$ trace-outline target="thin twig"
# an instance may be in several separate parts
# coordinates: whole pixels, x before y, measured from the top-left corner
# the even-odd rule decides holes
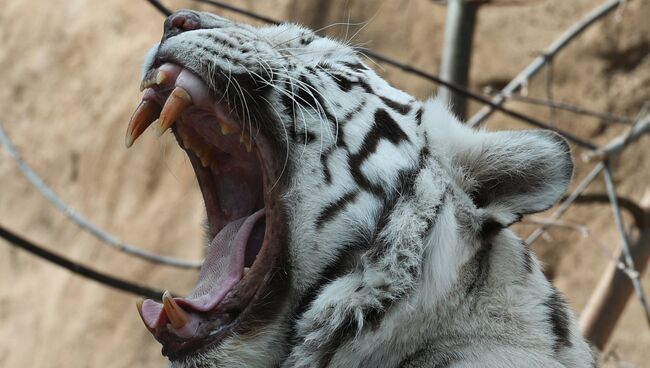
[[[493,111],[499,111],[506,115],[539,128],[552,130],[562,135],[566,138],[579,145],[593,150],[597,148],[594,144],[571,133],[561,130],[535,118],[528,116],[524,114],[504,107],[499,103],[495,103],[488,98],[481,95],[470,90],[444,80],[437,76],[396,60],[369,50],[362,50],[361,53],[380,62],[393,66],[408,74],[412,74],[440,85],[446,87],[456,93],[458,93],[488,106]],[[272,24],[279,24],[280,22],[265,16],[218,1],[212,0],[194,0],[205,3],[234,12],[265,22]]]
[[[592,11],[581,20],[573,25],[545,50],[543,54],[537,58],[521,72],[492,99],[493,103],[500,106],[505,102],[508,96],[512,95],[524,84],[540,71],[544,65],[550,61],[573,40],[598,20],[617,8],[625,0],[610,0]],[[483,108],[466,122],[473,127],[479,125],[486,119],[496,110],[491,105]]]
[[[149,3],[162,13],[167,16],[171,15],[173,13],[159,1],[157,0],[147,0]]]
[[[612,170],[609,162],[607,159],[604,163],[605,168],[604,175],[607,191],[612,208],[615,223],[617,227],[623,242],[623,247],[622,247],[625,263],[628,269],[634,271],[634,274],[628,274],[638,298],[644,310],[647,323],[650,325],[650,310],[645,293],[640,283],[638,275],[636,271],[626,230],[623,221],[620,208],[617,201],[616,188],[613,178]]]
[[[546,97],[549,100],[554,100],[553,93],[554,69],[554,65],[552,60],[547,63],[545,83]],[[549,108],[549,120],[551,124],[556,124],[556,110],[554,106],[550,105]]]
[[[110,234],[88,220],[61,199],[44,181],[22,158],[0,122],[0,142],[14,160],[22,173],[43,196],[71,221],[104,243],[122,252],[133,255],[142,259],[150,262],[188,269],[196,269],[200,268],[202,262],[198,261],[184,260],[173,257],[159,255],[155,253],[139,248],[124,242],[115,236]]]
[[[568,209],[571,205],[587,188],[604,168],[603,163],[597,163],[590,173],[581,181],[573,192],[561,203],[556,211],[550,216],[550,220],[555,221],[559,219]],[[533,244],[538,238],[544,234],[547,227],[543,225],[536,229],[529,235],[525,241],[529,245]]]
[[[584,161],[602,160],[610,158],[622,152],[625,147],[639,139],[643,135],[650,132],[650,115],[648,115],[636,122],[629,131],[613,139],[605,146],[593,151],[584,153],[582,157]]]
[[[118,290],[152,299],[158,300],[161,298],[163,291],[140,285],[111,276],[89,268],[61,256],[57,255],[34,243],[12,232],[0,225],[0,238],[4,238],[12,245],[25,250],[51,263],[53,263],[83,277],[93,280],[102,284]]]
[[[220,8],[236,13],[240,14],[245,16],[265,23],[278,25],[282,22],[266,16],[226,3],[221,1],[211,0],[193,0],[200,3],[204,3]]]
[[[574,113],[579,115],[583,115],[592,117],[607,121],[626,124],[634,124],[638,119],[613,114],[595,111],[559,101],[524,96],[518,93],[506,96],[506,97],[511,100],[529,104],[549,107]],[[488,90],[488,93],[496,94],[495,93]]]
[[[631,277],[638,277],[638,272],[628,268],[625,264],[619,260],[595,234],[590,228],[585,225],[561,220],[554,220],[550,218],[540,218],[533,216],[531,216],[520,222],[525,225],[540,225],[547,228],[552,227],[562,228],[576,231],[584,237],[590,239],[599,248],[600,252],[614,264],[615,264],[617,268]]]
[[[599,280],[580,314],[580,327],[582,334],[600,350],[604,349],[633,292],[633,286],[628,275],[620,271],[614,264],[609,263],[602,272]],[[646,195],[639,204],[631,206],[629,201],[623,198],[618,198],[620,207],[630,211],[635,220],[635,225],[639,231],[634,244],[631,249],[637,271],[641,273],[645,269],[650,258],[650,213],[646,210],[650,196]],[[617,256],[620,262],[625,262],[621,246],[617,250]],[[604,203],[600,194],[593,198]],[[605,194],[606,203],[609,203],[609,197]]]

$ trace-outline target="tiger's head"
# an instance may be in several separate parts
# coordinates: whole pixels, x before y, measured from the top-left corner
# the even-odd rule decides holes
[[[293,24],[256,28],[207,13],[181,10],[166,19],[162,40],[148,53],[143,70],[143,98],[128,127],[126,143],[129,147],[156,119],[158,135],[170,129],[189,158],[197,176],[205,204],[210,244],[195,289],[186,298],[164,295],[162,304],[148,299],[138,307],[143,320],[175,367],[229,367],[324,366],[348,354],[364,359],[389,338],[381,330],[390,318],[398,318],[400,306],[411,303],[425,315],[460,284],[474,282],[474,259],[485,238],[516,221],[523,214],[545,210],[563,193],[571,177],[572,165],[566,142],[553,133],[534,131],[488,133],[465,128],[436,100],[422,102],[393,87],[368,68],[354,49]],[[413,332],[404,341],[423,337]],[[365,343],[355,346],[353,340],[364,338]],[[515,242],[507,247],[522,247]]]

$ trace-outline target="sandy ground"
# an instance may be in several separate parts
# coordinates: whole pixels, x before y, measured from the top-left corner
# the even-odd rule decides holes
[[[129,116],[138,101],[139,67],[147,48],[160,37],[163,18],[144,1],[116,0],[99,2],[87,0],[46,1],[3,0],[0,15],[0,119],[27,160],[68,203],[101,227],[132,243],[168,255],[198,259],[202,253],[202,203],[190,165],[168,135],[158,140],[148,133],[127,154],[122,141]],[[159,346],[143,327],[133,305],[136,297],[104,288],[0,243],[0,367],[163,367]],[[650,1],[632,0],[618,20],[612,17],[590,30],[554,61],[552,93],[557,99],[598,110],[634,116],[650,98]],[[249,0],[234,2],[277,18],[290,18],[318,28],[341,20],[363,25],[330,28],[326,30],[360,45],[389,54],[430,71],[437,71],[446,9],[429,1],[332,1],[324,6],[308,1],[275,0],[262,2]],[[24,178],[4,151],[0,153],[0,222],[56,252],[113,275],[180,292],[190,291],[197,273],[155,266],[108,249],[67,221]],[[530,0],[483,7],[480,11],[471,76],[473,89],[503,85],[556,37],[600,1],[588,0]],[[580,312],[608,260],[590,240],[565,230],[553,230],[551,241],[540,241],[536,245],[556,283]],[[650,334],[637,301],[631,300],[606,350],[607,366],[650,367]],[[649,189],[650,164],[647,137],[616,161],[616,178],[622,195],[639,201]],[[580,206],[569,211],[567,219],[588,225],[602,242],[613,247],[619,244],[608,206]],[[595,120],[562,113],[553,117],[558,125],[602,143],[623,130]],[[379,72],[392,82],[422,99],[432,94],[436,87],[393,69],[379,67]],[[529,83],[530,95],[546,96],[544,74]],[[548,110],[513,104],[516,108],[543,119],[550,119]],[[490,127],[521,126],[499,115],[490,122]],[[596,182],[591,192],[603,192],[604,184]],[[589,168],[580,164],[577,176],[582,177]],[[175,7],[188,6],[189,2],[167,2]],[[531,230],[529,226],[518,227],[524,236]],[[643,283],[650,286],[650,276],[644,275]]]

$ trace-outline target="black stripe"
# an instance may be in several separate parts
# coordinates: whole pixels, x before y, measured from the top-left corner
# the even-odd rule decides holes
[[[336,78],[332,77],[334,81],[343,92],[349,92],[352,88],[355,83],[355,82],[342,75],[337,75]]]
[[[298,143],[313,143],[316,139],[316,135],[312,132],[306,129],[302,130],[305,127],[296,125],[294,120],[296,112],[295,109],[295,105],[296,101],[291,97],[296,95],[293,90],[293,87],[290,83],[286,82],[283,84],[287,84],[290,86],[290,90],[285,90],[285,93],[281,93],[280,99],[285,111],[289,118],[289,124],[288,133],[291,140]]]
[[[347,123],[350,121],[358,114],[362,111],[366,105],[366,100],[364,99],[354,108],[348,112],[346,114],[343,119],[341,123]],[[336,143],[338,147],[347,147],[344,137],[344,130],[342,126],[339,126],[339,128],[337,131],[337,141]]]
[[[335,150],[335,146],[330,146],[332,147],[329,147],[321,154],[320,159],[321,164],[323,168],[323,173],[324,179],[327,184],[331,184],[332,180],[331,175],[327,161],[332,152]]]
[[[431,230],[436,223],[438,217],[441,210],[447,202],[448,196],[453,194],[451,189],[448,185],[444,190],[444,192],[442,196],[439,204],[435,206],[434,211],[434,216],[426,219],[426,226],[420,235],[421,239],[425,237],[431,232]]]
[[[351,335],[356,326],[353,321],[351,316],[347,315],[345,320],[341,324],[337,330],[329,336],[327,341],[321,349],[324,352],[318,364],[318,368],[327,368],[330,364],[331,360],[336,353],[338,349]]]
[[[479,229],[478,235],[480,239],[485,239],[490,238],[494,236],[506,227],[503,224],[497,221],[492,218],[487,218],[483,223],[480,230]]]
[[[372,261],[376,261],[384,255],[389,245],[379,237],[379,236],[388,223],[394,210],[396,203],[396,199],[391,200],[385,200],[383,205],[381,211],[377,224],[372,235],[371,246],[371,250],[367,254],[368,259]]]
[[[375,194],[380,195],[384,194],[382,188],[369,182],[369,180],[365,177],[361,171],[361,166],[368,157],[375,152],[381,139],[385,139],[396,145],[403,141],[411,142],[408,137],[386,110],[382,109],[378,109],[375,113],[373,127],[366,136],[359,150],[356,154],[350,155],[349,160],[349,164],[352,175],[359,186]]]
[[[421,106],[416,113],[416,122],[417,126],[420,126],[422,122],[423,109]]]
[[[445,368],[456,362],[461,358],[458,353],[455,353],[451,351],[440,351],[430,346],[428,346],[415,352],[400,363],[399,368],[409,368],[422,367],[424,366],[432,368]]]
[[[324,270],[320,272],[320,278],[304,293],[292,314],[291,331],[292,345],[294,346],[298,344],[301,337],[297,336],[296,327],[296,322],[301,319],[305,311],[309,308],[316,297],[325,287],[335,280],[350,272],[358,266],[358,262],[359,253],[369,247],[366,239],[369,239],[370,234],[358,236],[356,242],[345,244],[343,248],[333,261]]]
[[[328,121],[332,122],[336,121],[333,115],[328,111],[327,106],[317,88],[313,86],[313,85],[304,74],[299,77],[301,84],[298,93],[298,103],[302,104],[302,105],[311,107],[319,113],[324,113]]]
[[[292,98],[293,94],[294,93],[292,89],[290,90],[285,89],[283,87],[279,87],[285,90],[285,93],[281,93],[281,101],[283,105],[285,112],[293,119],[295,115],[295,102]],[[288,82],[283,83],[288,85]]]
[[[362,72],[368,70],[368,68],[364,65],[359,62],[343,62],[344,65],[356,72]]]
[[[315,35],[310,32],[304,32],[306,33],[302,34],[299,40],[300,44],[304,46],[306,46],[313,42],[315,39]]]
[[[523,248],[522,249],[523,267],[524,269],[526,274],[531,274],[533,271],[533,261],[531,252],[528,246],[525,242],[522,241],[521,244]]]
[[[560,293],[552,285],[552,293],[544,303],[548,310],[548,320],[551,325],[553,333],[555,337],[554,348],[556,354],[564,347],[571,347],[572,345],[569,335],[569,317],[567,311],[567,305]]]
[[[386,105],[395,111],[403,115],[404,115],[408,114],[411,110],[411,105],[407,104],[402,104],[396,101],[395,101],[383,96],[378,96]]]
[[[327,205],[322,211],[317,218],[315,223],[317,228],[320,229],[324,224],[326,222],[332,219],[336,215],[345,209],[345,208],[349,203],[353,202],[356,197],[360,192],[357,191],[354,191],[346,193],[337,200]]]
[[[321,155],[320,159],[323,170],[324,179],[327,184],[331,184],[332,180],[331,173],[328,166],[327,161],[329,157],[335,149],[337,147],[347,148],[347,145],[344,138],[344,130],[343,125],[353,119],[356,115],[362,111],[366,104],[366,100],[364,99],[354,108],[348,112],[347,112],[342,121],[339,122],[338,126],[333,127],[336,133],[336,147],[334,147],[328,147]]]

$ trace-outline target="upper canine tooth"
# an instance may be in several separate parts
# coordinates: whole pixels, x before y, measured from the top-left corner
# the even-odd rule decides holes
[[[171,296],[170,291],[165,291],[162,298],[163,302],[163,307],[168,318],[170,322],[175,329],[180,329],[184,327],[190,320],[190,315],[179,306]]]
[[[131,147],[135,140],[157,119],[161,112],[160,106],[155,102],[148,100],[143,100],[136,109],[132,116],[128,126],[125,138],[125,144],[127,148]]]
[[[156,128],[157,135],[161,136],[165,131],[171,127],[178,118],[192,103],[191,97],[187,91],[181,87],[177,86],[171,93],[164,105],[160,114],[159,124]]]

